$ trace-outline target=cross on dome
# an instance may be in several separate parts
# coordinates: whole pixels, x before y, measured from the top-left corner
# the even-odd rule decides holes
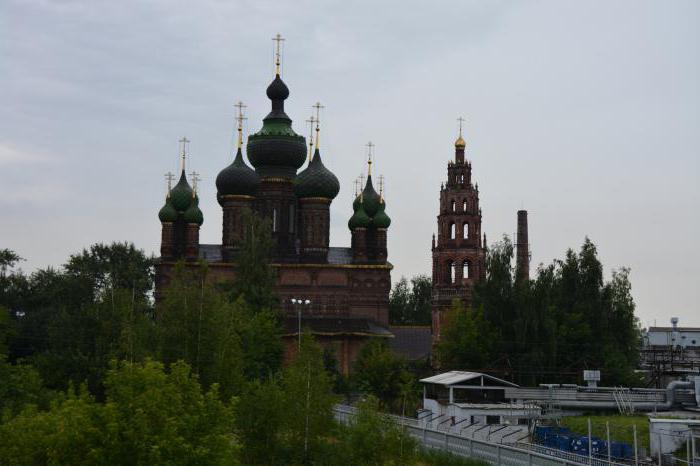
[[[275,58],[276,74],[280,76],[281,49],[281,43],[286,40],[278,33],[272,40],[277,43],[276,44]]]

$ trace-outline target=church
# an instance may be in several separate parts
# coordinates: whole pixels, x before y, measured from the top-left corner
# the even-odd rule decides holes
[[[216,178],[217,200],[223,211],[221,244],[199,244],[199,231],[205,217],[199,207],[196,175],[192,174],[190,186],[185,169],[187,138],[182,139],[182,165],[178,183],[171,187],[171,174],[164,206],[159,213],[162,230],[160,256],[156,266],[156,300],[161,298],[176,264],[180,261],[197,268],[199,261],[207,261],[210,281],[223,282],[235,280],[237,267],[234,259],[246,235],[245,214],[250,211],[270,222],[274,247],[272,265],[276,273],[275,293],[279,299],[287,358],[294,354],[300,331],[309,330],[324,347],[334,353],[342,373],[348,374],[363,345],[371,338],[386,339],[395,351],[412,359],[429,358],[431,346],[439,340],[449,310],[456,299],[468,308],[471,304],[474,285],[486,277],[487,236],[483,233],[478,184],[472,181],[472,163],[466,158],[461,117],[459,135],[454,145],[454,159],[447,163],[447,179],[440,188],[437,233],[432,240],[432,322],[430,327],[389,327],[389,304],[392,264],[388,261],[387,236],[391,221],[387,213],[381,177],[377,193],[372,176],[372,144],[368,144],[367,178],[357,185],[348,226],[351,232],[351,247],[330,247],[330,206],[340,189],[339,179],[323,163],[319,141],[319,104],[315,104],[316,116],[310,119],[312,132],[308,140],[294,131],[283,106],[290,92],[281,77],[279,44],[283,39],[277,35],[276,74],[266,90],[272,108],[263,120],[261,130],[248,136],[244,158],[242,125],[244,105],[239,101],[237,150],[230,164],[222,169]],[[518,211],[518,222],[516,274],[522,279],[528,279],[530,255],[527,234],[527,211]]]
[[[272,108],[263,120],[261,130],[248,136],[244,159],[242,127],[242,104],[238,105],[238,145],[230,164],[222,169],[216,178],[217,200],[223,211],[221,244],[199,244],[199,231],[205,217],[199,207],[196,178],[188,180],[185,169],[187,139],[182,140],[182,161],[179,181],[169,189],[164,204],[158,215],[161,225],[161,255],[156,266],[156,298],[160,299],[176,264],[181,260],[191,267],[197,267],[200,260],[207,261],[210,279],[215,282],[234,281],[236,274],[234,259],[246,232],[243,220],[245,212],[249,211],[269,220],[274,246],[272,265],[276,273],[275,291],[279,299],[287,358],[294,353],[299,332],[308,329],[323,346],[334,353],[342,373],[348,374],[363,344],[371,338],[393,338],[389,325],[388,308],[392,265],[388,262],[387,235],[391,220],[387,214],[382,186],[377,193],[372,175],[371,143],[364,187],[357,193],[353,203],[353,214],[347,223],[351,233],[351,247],[329,247],[330,205],[341,189],[339,180],[323,163],[319,142],[318,103],[315,120],[316,139],[306,138],[296,133],[284,107],[289,91],[280,74],[279,35],[277,39],[276,73],[266,92]]]

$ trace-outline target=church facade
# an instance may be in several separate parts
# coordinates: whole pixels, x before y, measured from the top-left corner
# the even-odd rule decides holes
[[[162,299],[175,266],[179,261],[196,268],[200,259],[208,262],[209,278],[214,281],[231,281],[236,279],[237,269],[234,259],[248,230],[245,225],[246,211],[266,218],[271,226],[274,245],[272,265],[276,272],[275,291],[279,299],[281,318],[288,356],[294,353],[300,327],[311,331],[321,344],[334,352],[342,372],[348,373],[363,344],[372,338],[390,338],[388,308],[392,265],[388,262],[387,235],[390,223],[382,190],[376,191],[373,184],[370,156],[366,183],[353,201],[353,214],[348,223],[352,238],[350,247],[330,247],[330,205],[341,189],[338,178],[324,165],[318,145],[318,122],[316,118],[316,144],[296,133],[283,106],[290,90],[281,79],[278,60],[277,74],[266,90],[271,103],[271,111],[263,120],[261,129],[248,137],[245,150],[250,166],[244,160],[240,114],[238,129],[238,147],[231,163],[220,172],[216,178],[217,198],[223,212],[221,244],[199,244],[199,233],[204,217],[200,209],[196,186],[190,186],[183,161],[179,182],[169,190],[164,205],[159,214],[162,229],[161,256],[156,267],[156,297]]]

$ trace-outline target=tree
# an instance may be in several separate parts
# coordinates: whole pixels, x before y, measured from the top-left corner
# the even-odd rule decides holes
[[[105,404],[96,403],[84,389],[77,394],[71,389],[65,395],[64,399],[54,402],[48,411],[26,410],[0,427],[0,463],[9,465],[52,464],[109,464],[122,465],[183,464],[233,464],[236,446],[232,431],[232,411],[230,406],[220,400],[215,386],[205,393],[185,363],[172,364],[169,374],[160,363],[149,361],[144,363],[115,362],[106,378],[107,399]]]
[[[404,400],[401,395],[406,393],[405,385],[414,378],[407,370],[406,361],[401,357],[389,349],[385,342],[378,339],[372,339],[362,347],[354,366],[354,377],[356,385],[364,392],[376,396],[384,409],[391,409],[401,412]]]
[[[430,278],[424,275],[417,275],[411,279],[411,286],[406,278],[402,277],[394,286],[391,292],[389,302],[389,314],[390,322],[394,325],[429,325],[431,321],[432,282]]]
[[[358,404],[358,411],[348,427],[344,429],[344,459],[347,464],[363,465],[390,464],[411,464],[410,459],[414,457],[417,451],[415,441],[408,436],[397,424],[379,412],[379,400],[370,394]]]
[[[333,418],[332,409],[337,399],[332,392],[333,382],[331,376],[324,370],[323,353],[321,348],[309,333],[304,333],[302,337],[300,350],[296,356],[283,372],[282,383],[285,410],[284,425],[286,431],[285,435],[291,457],[300,462],[309,463],[323,450],[326,435],[333,425]]]
[[[205,265],[194,269],[187,268],[181,262],[174,271],[171,281],[164,294],[164,299],[157,309],[158,354],[163,362],[169,364],[182,360],[191,365],[192,369],[206,387],[219,382],[223,395],[228,397],[239,392],[243,383],[244,357],[241,350],[241,337],[239,333],[246,305],[240,300],[230,303],[226,295],[207,282],[207,269]]]
[[[283,464],[284,453],[281,443],[283,424],[283,420],[286,415],[285,397],[277,378],[269,378],[265,380],[253,380],[247,384],[235,406],[235,421],[236,431],[242,445],[240,453],[241,463],[251,465],[270,465]]]
[[[276,278],[274,270],[271,265],[271,260],[273,249],[273,244],[271,229],[268,221],[246,209],[242,216],[241,221],[245,226],[245,234],[240,248],[233,259],[236,266],[236,278],[233,284],[232,295],[233,300],[242,296],[254,311],[262,309],[275,309],[278,302],[273,290]]]
[[[472,310],[464,308],[459,300],[455,300],[446,317],[444,329],[436,348],[436,353],[440,368],[446,370],[456,369],[461,370],[483,370],[491,364],[493,347],[495,340],[495,334],[490,325],[484,318],[483,311],[479,309]]]

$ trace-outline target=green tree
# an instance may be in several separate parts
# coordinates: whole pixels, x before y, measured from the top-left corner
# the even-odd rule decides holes
[[[245,234],[240,248],[233,259],[236,266],[236,276],[232,290],[232,296],[234,300],[242,296],[254,311],[265,309],[275,309],[278,302],[277,298],[273,291],[276,279],[275,272],[271,265],[271,260],[274,244],[272,238],[271,228],[268,221],[248,210],[243,213],[241,221],[245,226]]]
[[[371,394],[358,404],[358,411],[348,427],[344,429],[343,435],[344,453],[343,458],[346,464],[361,465],[395,465],[412,464],[417,451],[415,442],[395,423],[379,412],[379,400]]]
[[[407,370],[407,365],[405,359],[390,350],[384,341],[373,339],[363,346],[354,365],[354,380],[359,389],[378,398],[383,408],[400,412],[404,406],[405,396],[408,392],[405,385],[415,378]]]
[[[291,458],[304,463],[312,462],[324,450],[325,438],[333,423],[333,416],[332,409],[337,400],[332,391],[333,381],[331,376],[324,370],[323,351],[308,332],[302,336],[300,351],[283,372],[282,383],[285,411],[284,423],[285,433]]]
[[[390,322],[394,325],[430,325],[431,318],[432,280],[423,274],[412,277],[410,287],[407,279],[403,276],[394,286],[390,294],[389,305],[389,314]]]
[[[482,309],[465,309],[459,300],[455,300],[446,318],[444,328],[436,348],[436,354],[441,369],[476,370],[483,370],[488,367],[492,361],[492,354],[495,335],[490,324],[485,320]]]
[[[83,389],[79,395],[70,389],[62,400],[55,401],[47,412],[30,408],[0,426],[0,463],[10,465],[58,464],[150,465],[155,464],[234,464],[236,444],[232,431],[232,408],[220,400],[215,387],[204,393],[186,363],[172,364],[170,373],[166,372],[160,363],[148,361],[144,363],[115,363],[106,378],[107,400],[105,404],[96,403]]]
[[[254,380],[248,383],[236,404],[235,421],[236,431],[242,445],[240,453],[241,463],[251,465],[270,465],[283,464],[284,453],[281,443],[284,417],[288,415],[286,410],[284,394],[276,377],[265,380]]]
[[[241,350],[241,338],[239,331],[246,312],[246,304],[241,300],[231,303],[226,295],[207,282],[207,267],[203,265],[195,269],[186,267],[181,263],[176,267],[170,283],[165,291],[163,302],[159,304],[157,311],[158,353],[166,365],[181,360],[189,363],[206,388],[215,383],[219,383],[223,394],[228,397],[239,392],[243,383],[244,357]]]

